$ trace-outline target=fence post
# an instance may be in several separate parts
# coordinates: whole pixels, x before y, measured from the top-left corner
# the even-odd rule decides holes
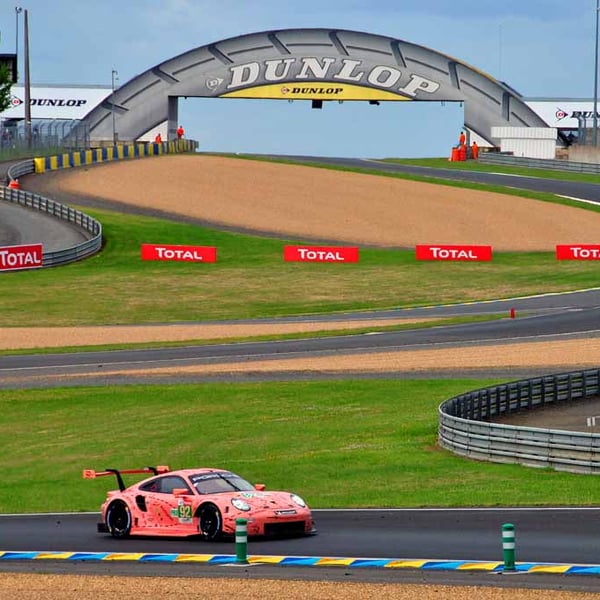
[[[236,545],[236,564],[248,564],[247,555],[247,520],[239,517],[236,521],[235,539]]]
[[[502,536],[503,556],[504,564],[503,571],[516,571],[515,562],[515,525],[506,522],[502,527]]]

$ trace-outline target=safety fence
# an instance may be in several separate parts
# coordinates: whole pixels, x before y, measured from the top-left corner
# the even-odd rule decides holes
[[[579,473],[600,473],[600,434],[509,425],[490,422],[493,418],[514,413],[572,402],[600,395],[600,369],[587,370],[542,376],[476,390],[457,396],[442,403],[439,408],[438,440],[441,446],[457,454],[474,459],[506,463],[519,463],[525,465]]]
[[[72,120],[60,119],[56,120],[40,119],[34,119],[28,124],[23,121],[17,122],[8,119],[0,120],[0,160],[6,160],[45,155],[89,148],[90,144],[89,126],[78,120]]]
[[[478,159],[480,163],[495,165],[529,168],[591,174],[600,174],[600,164],[577,162],[565,160],[551,159],[540,159],[520,157],[516,157],[512,155],[494,152],[480,152]]]
[[[71,152],[53,156],[30,159],[12,165],[7,172],[7,184],[29,174],[116,160],[164,154],[196,151],[197,141],[180,139],[172,142],[145,144],[133,144]],[[9,202],[42,212],[77,226],[89,235],[89,239],[80,244],[62,249],[42,252],[43,267],[47,267],[70,263],[97,253],[102,248],[102,226],[100,222],[82,212],[50,199],[24,190],[0,186],[0,201]]]

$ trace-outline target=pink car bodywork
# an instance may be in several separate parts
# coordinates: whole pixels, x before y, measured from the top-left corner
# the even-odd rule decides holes
[[[235,534],[236,519],[243,518],[247,520],[248,536],[308,535],[316,532],[310,509],[300,497],[290,492],[276,491],[265,491],[265,485],[252,485],[234,473],[220,469],[204,468],[170,471],[168,467],[161,466],[129,470],[108,469],[104,471],[83,470],[83,478],[91,478],[112,475],[117,478],[119,489],[107,492],[107,498],[101,508],[102,520],[98,525],[98,531],[110,533],[113,537],[122,538],[132,535],[161,536],[200,536],[208,541]],[[154,475],[128,487],[123,484],[122,474],[145,473]]]

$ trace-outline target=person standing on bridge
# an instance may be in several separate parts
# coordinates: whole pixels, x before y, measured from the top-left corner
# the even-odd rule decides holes
[[[476,141],[473,141],[471,148],[471,153],[472,159],[477,160],[478,158],[478,154],[479,150],[478,145]]]
[[[162,143],[162,137],[159,131],[155,137],[155,143]]]
[[[179,126],[176,132],[177,134],[177,138],[180,139],[184,136],[184,129],[181,124]]]

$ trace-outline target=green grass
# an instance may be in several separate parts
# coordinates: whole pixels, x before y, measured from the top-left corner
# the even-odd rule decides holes
[[[598,286],[597,268],[593,261],[556,261],[554,253],[497,253],[489,263],[439,263],[432,261],[416,261],[413,250],[361,249],[361,263],[350,265],[330,264],[284,263],[282,259],[284,241],[241,235],[155,219],[96,210],[89,212],[104,224],[106,246],[99,255],[64,267],[6,274],[0,278],[0,327],[41,325],[50,326],[183,322],[281,316],[462,302],[586,288]],[[143,242],[174,243],[218,246],[218,263],[206,264],[140,261],[140,247]]]
[[[494,383],[468,380],[388,381],[354,381],[73,388],[0,392],[0,436],[3,441],[3,481],[0,487],[0,512],[73,511],[97,510],[107,489],[114,489],[114,479],[82,480],[82,469],[135,468],[151,464],[169,464],[172,469],[197,466],[223,466],[271,489],[290,489],[306,497],[313,507],[390,507],[597,504],[597,486],[594,478],[517,466],[475,462],[458,457],[436,446],[438,403],[461,392]]]

